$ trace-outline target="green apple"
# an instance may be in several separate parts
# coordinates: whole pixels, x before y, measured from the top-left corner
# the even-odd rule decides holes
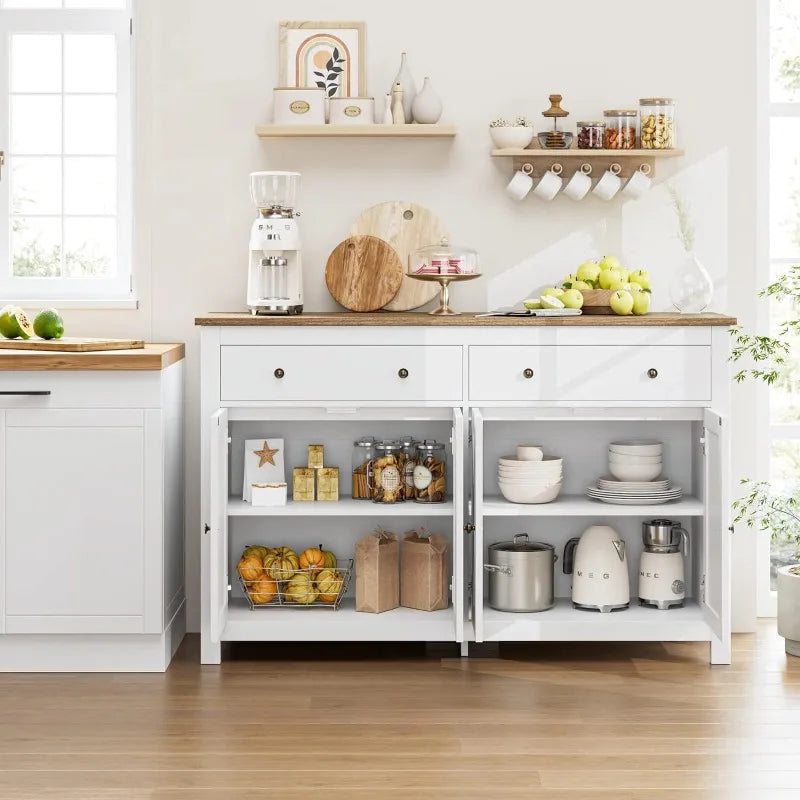
[[[565,306],[561,299],[552,295],[542,295],[540,299],[542,308],[545,309],[551,309],[564,308]]]
[[[542,308],[542,304],[539,298],[531,298],[523,301],[524,307],[529,310],[536,310]]]
[[[606,288],[610,290],[614,290],[627,289],[628,288],[628,284],[624,282],[621,278],[611,280]]]
[[[634,306],[634,298],[632,294],[625,290],[617,290],[611,297],[609,303],[613,312],[618,315],[630,315]]]
[[[619,270],[621,267],[621,263],[617,257],[613,256],[605,256],[600,260],[599,265],[601,270],[610,269],[615,269]]]
[[[620,273],[622,280],[628,282],[631,271],[622,267],[617,268]]]
[[[610,289],[613,281],[621,280],[619,271],[615,269],[605,269],[600,272],[598,280],[601,289]]]
[[[591,284],[585,281],[578,280],[572,284],[571,288],[576,290],[585,291],[590,291],[594,288]]]
[[[572,288],[565,292],[563,296],[560,298],[563,304],[566,308],[579,309],[582,307],[584,300],[583,296],[579,290],[575,288]]]
[[[546,289],[542,292],[542,296],[550,296],[555,298],[559,298],[564,294],[565,290],[559,287],[551,287]]]
[[[633,315],[644,315],[648,313],[650,307],[651,297],[650,292],[640,291],[633,294]]]
[[[630,284],[629,282],[629,290],[633,293],[637,293],[643,291],[642,287],[639,283],[635,282],[631,282]]]
[[[590,260],[582,263],[578,268],[576,272],[577,279],[583,281],[596,281],[600,272],[600,268],[596,261]]]
[[[651,288],[649,272],[642,270],[638,270],[630,273],[630,280],[639,284],[642,289],[649,289]]]
[[[578,280],[577,275],[573,273],[568,275],[564,277],[562,284],[565,288],[569,288],[572,284]]]

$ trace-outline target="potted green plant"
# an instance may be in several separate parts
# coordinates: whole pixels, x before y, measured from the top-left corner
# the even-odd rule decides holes
[[[772,385],[787,374],[791,338],[800,334],[800,322],[797,312],[800,295],[800,265],[796,265],[759,294],[788,304],[791,317],[780,324],[776,336],[760,336],[749,334],[738,328],[733,330],[732,362],[748,361],[734,376],[738,383],[750,377]],[[769,532],[773,539],[793,546],[795,563],[800,561],[800,482],[787,491],[778,491],[769,482],[746,479],[741,482],[747,492],[734,502],[735,521]],[[787,653],[800,657],[800,563],[780,566],[777,571],[778,615],[778,633],[785,638]]]

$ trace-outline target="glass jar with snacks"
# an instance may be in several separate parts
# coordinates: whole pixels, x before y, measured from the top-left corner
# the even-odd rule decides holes
[[[365,436],[355,441],[353,447],[352,476],[352,499],[370,500],[372,496],[369,473],[371,464],[375,457],[375,438],[370,436]]]
[[[413,478],[413,471],[417,463],[418,455],[417,441],[411,436],[401,436],[398,441],[401,445],[401,472],[403,476],[403,490],[404,498],[411,500],[414,499]]]
[[[373,502],[379,503],[390,503],[403,502],[405,498],[403,489],[404,483],[404,478],[401,471],[402,445],[396,441],[385,441],[375,444],[375,457],[371,463],[371,468],[369,476]]]
[[[671,98],[657,97],[640,99],[640,128],[641,148],[646,149],[670,149],[676,147],[675,124],[675,101]]]
[[[440,443],[433,440],[425,440],[417,445],[418,451],[417,463],[413,472],[414,498],[416,502],[425,503],[438,503],[445,502],[447,485],[447,467],[444,443]]]
[[[605,123],[600,121],[578,121],[577,126],[577,147],[580,149],[603,149]]]
[[[638,112],[634,109],[609,109],[604,111],[605,124],[604,139],[604,149],[634,149],[636,145]]]

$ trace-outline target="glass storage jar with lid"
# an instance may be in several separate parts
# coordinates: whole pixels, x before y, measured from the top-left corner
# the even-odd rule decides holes
[[[638,112],[636,109],[606,109],[604,113],[605,122],[604,149],[632,149],[636,148]]]
[[[365,436],[356,440],[353,445],[352,474],[352,499],[368,500],[372,498],[370,487],[371,481],[369,475],[371,464],[375,457],[375,439],[371,436]]]
[[[413,473],[414,495],[416,502],[425,503],[438,503],[445,502],[447,487],[447,466],[445,444],[432,440],[425,440],[417,445],[418,451],[417,463]]]
[[[601,121],[577,121],[577,147],[580,149],[603,149],[605,123]]]
[[[371,463],[370,477],[370,486],[373,501],[377,503],[395,503],[404,501],[403,483],[404,479],[401,469],[402,451],[402,445],[396,441],[383,441],[375,444],[375,457]]]
[[[401,473],[403,477],[403,494],[405,499],[414,499],[413,478],[413,471],[417,463],[418,451],[417,447],[418,443],[411,435],[406,436],[401,436],[398,440],[401,446]]]
[[[641,148],[646,149],[670,149],[676,147],[675,122],[675,102],[672,98],[658,97],[640,98],[640,128]]]

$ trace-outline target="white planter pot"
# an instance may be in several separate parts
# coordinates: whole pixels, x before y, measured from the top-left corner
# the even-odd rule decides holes
[[[786,653],[796,656],[800,656],[800,574],[793,574],[790,570],[797,567],[790,565],[778,569],[777,584],[778,601],[777,605],[778,633],[785,638]]]

